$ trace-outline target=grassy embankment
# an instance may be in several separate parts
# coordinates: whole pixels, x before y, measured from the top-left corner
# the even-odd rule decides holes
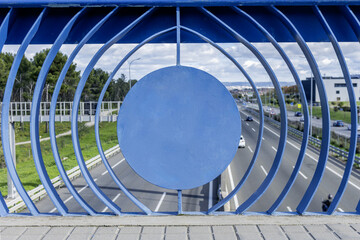
[[[17,172],[26,190],[30,190],[41,184],[34,163],[31,151],[31,145],[29,144],[15,146],[16,148]],[[94,127],[85,127],[84,123],[79,123],[79,139],[82,151],[85,161],[99,154],[96,144]],[[71,135],[70,135],[57,138],[58,147],[60,156],[65,169],[68,170],[78,165],[75,157],[71,139]],[[108,149],[118,144],[116,132],[116,122],[112,123],[103,122],[105,123],[100,123],[100,135],[102,142],[102,146],[104,150]],[[46,169],[51,179],[59,175],[53,156],[51,148],[50,141],[43,141],[41,144],[41,149]],[[16,142],[20,142],[29,141],[30,137],[29,128],[29,123],[25,123],[22,129],[18,123],[16,126]],[[7,196],[7,175],[6,168],[0,168],[0,190],[3,196]],[[70,130],[70,122],[66,122],[62,123],[56,123],[56,133],[59,134]],[[50,136],[45,131],[45,123],[41,123],[40,128],[40,136],[43,138]],[[2,145],[0,154],[3,161]]]

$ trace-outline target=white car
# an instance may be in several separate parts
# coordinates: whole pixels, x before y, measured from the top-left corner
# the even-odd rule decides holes
[[[245,140],[242,135],[241,135],[238,148],[245,148]]]

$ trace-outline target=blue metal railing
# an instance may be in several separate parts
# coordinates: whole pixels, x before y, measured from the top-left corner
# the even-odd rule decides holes
[[[234,120],[239,117],[233,102],[226,102],[230,95],[217,80],[211,87],[209,80],[206,85],[202,80],[216,79],[197,69],[181,66],[181,46],[185,43],[207,43],[228,59],[248,81],[257,99],[258,108],[262,109],[261,95],[246,68],[219,43],[240,43],[259,61],[274,86],[280,108],[280,122],[265,118],[280,128],[279,145],[269,171],[265,178],[253,192],[232,214],[243,214],[261,198],[273,182],[282,163],[288,134],[294,134],[301,139],[301,147],[294,168],[282,191],[268,210],[264,209],[265,214],[274,214],[291,190],[300,170],[308,144],[319,146],[319,156],[314,173],[296,209],[298,214],[304,214],[317,191],[324,174],[330,153],[348,158],[345,169],[334,199],[326,214],[332,214],[338,205],[346,189],[354,162],[360,164],[360,158],[355,155],[357,136],[356,101],[352,81],[339,41],[360,42],[359,1],[318,1],[298,0],[289,2],[285,1],[184,1],[159,0],[155,1],[94,1],[69,0],[57,1],[48,0],[32,1],[0,1],[0,18],[2,22],[0,28],[0,50],[6,44],[20,44],[11,67],[4,92],[1,119],[1,132],[5,160],[9,174],[20,196],[26,205],[30,214],[36,216],[41,214],[22,184],[16,169],[9,134],[11,97],[21,61],[30,44],[53,44],[38,75],[31,106],[30,121],[31,146],[36,169],[45,191],[60,215],[71,215],[80,213],[69,213],[68,207],[59,195],[47,173],[40,146],[39,127],[42,94],[50,67],[62,46],[67,43],[77,44],[61,71],[52,96],[49,115],[51,148],[59,173],[70,193],[88,215],[99,215],[77,191],[68,177],[60,158],[55,133],[56,109],[59,93],[69,67],[85,44],[102,44],[98,51],[92,56],[79,81],[71,108],[71,126],[74,151],[81,173],[92,192],[110,211],[107,215],[124,215],[123,211],[96,183],[87,168],[80,146],[77,126],[81,95],[91,72],[100,59],[112,45],[122,43],[136,43],[135,47],[126,54],[113,69],[102,89],[97,103],[95,121],[95,139],[100,156],[112,180],[116,185],[142,212],[137,214],[169,214],[154,212],[130,192],[113,170],[103,150],[99,132],[100,110],[107,88],[119,70],[139,49],[150,43],[176,43],[176,67],[157,70],[163,73],[191,76],[191,83],[201,80],[194,91],[205,89],[194,95],[183,86],[173,94],[183,100],[177,102],[171,97],[167,99],[166,91],[150,98],[165,99],[165,105],[156,106],[151,113],[145,111],[154,106],[139,108],[138,116],[144,117],[143,126],[121,125],[118,120],[117,134],[124,156],[132,163],[135,153],[158,149],[166,151],[171,141],[176,157],[184,155],[182,159],[165,168],[172,171],[198,153],[191,144],[201,141],[200,136],[208,136],[211,130],[207,123],[219,116],[210,111],[215,104],[199,111],[191,109],[201,105],[183,104],[189,98],[200,96],[210,102],[212,93],[225,103],[217,110],[228,110],[227,115],[210,127],[215,129],[227,120],[229,129],[216,132],[218,136],[227,130],[221,142],[211,141],[202,149],[212,149],[231,138],[229,144],[220,151],[227,159],[215,152],[211,156],[217,156],[215,163],[230,163],[240,136],[235,136],[242,128],[229,120],[235,108]],[[330,145],[330,116],[327,94],[319,67],[307,42],[324,42],[329,41],[332,45],[343,74],[350,101],[351,115],[351,131],[349,153]],[[253,42],[270,42],[289,70],[299,90],[304,116],[304,133],[288,126],[285,100],[277,76],[270,63]],[[322,140],[309,136],[309,115],[305,92],[291,58],[278,42],[294,42],[300,48],[313,74],[319,95],[322,115]],[[185,121],[194,121],[196,128],[190,130],[197,133],[187,138],[180,130],[190,125],[172,124],[180,132],[172,139],[158,139],[173,132],[160,123],[147,140],[152,148],[133,148],[125,144],[131,141],[128,128],[133,131],[148,129],[146,124],[155,122],[175,109],[186,110],[189,105],[194,117],[178,116]],[[223,214],[218,210],[236,196],[253,171],[261,147],[265,116],[262,111],[259,116],[260,126],[255,150],[249,165],[239,182],[226,197],[206,210],[196,214]],[[183,207],[183,192],[186,188],[180,183],[183,176],[171,177],[172,182],[180,181],[177,188],[177,211],[170,214],[187,214]],[[207,180],[211,174],[219,174],[200,155],[198,162],[203,171],[199,176],[188,176],[194,180],[198,177]],[[9,210],[0,193],[0,216],[9,216]],[[133,95],[145,85],[140,83],[130,90],[128,97]],[[137,173],[146,179],[140,172],[151,167],[145,160]],[[154,171],[148,170],[152,178],[165,180]],[[152,99],[146,98],[135,103],[136,107],[143,102],[148,105]],[[149,89],[158,90],[159,86],[154,83]],[[165,159],[160,165],[169,163],[172,159]],[[138,99],[129,97],[123,101],[129,107],[128,99]],[[212,117],[204,122],[205,115]],[[119,117],[126,112],[120,110]],[[190,168],[195,161],[189,161]],[[122,141],[123,136],[130,137]],[[162,159],[162,153],[157,158]]]

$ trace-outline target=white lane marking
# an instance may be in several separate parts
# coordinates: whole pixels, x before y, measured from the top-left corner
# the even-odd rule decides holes
[[[250,147],[249,145],[248,148],[251,153],[253,153],[253,151]]]
[[[114,168],[124,161],[126,159],[124,158],[121,160],[113,166],[111,167]]]
[[[272,148],[276,153],[277,151],[277,149],[276,148],[272,146]]]
[[[255,129],[253,128],[252,129],[255,133]]]
[[[69,197],[63,202],[66,203],[74,197],[72,196]],[[79,193],[88,187],[88,185],[85,186],[78,191],[78,193]],[[56,211],[58,209],[54,208],[49,212],[52,213]]]
[[[117,199],[121,194],[119,192],[119,195],[118,193],[112,201],[115,202]],[[105,212],[108,208],[109,207],[105,207],[102,211],[103,212]]]
[[[287,210],[290,212],[292,212],[292,209],[288,206],[287,205]]]
[[[264,136],[263,138],[262,136],[262,140],[265,140]]]
[[[248,125],[250,124],[246,123],[247,126],[250,126]]]
[[[304,179],[308,179],[300,170],[299,173]],[[293,168],[295,168],[294,165]]]
[[[209,195],[208,206],[209,210],[213,205],[213,182],[212,180],[209,184]]]
[[[80,193],[88,187],[88,185],[85,186],[81,189],[77,192]]]
[[[337,209],[341,212],[344,212],[344,210],[340,208]]]
[[[267,171],[266,171],[262,165],[261,164],[261,168],[265,174],[266,175],[268,175]]]
[[[166,192],[164,192],[161,197],[155,209],[155,212],[158,212],[164,199],[166,195]]]
[[[111,167],[114,168],[125,160],[124,157],[121,161],[120,159],[120,162],[117,163],[113,166]],[[109,172],[107,170],[101,174],[103,176]]]
[[[337,177],[342,178],[342,176],[334,170],[327,166],[326,165],[326,169],[327,169],[331,172],[335,174]],[[360,190],[360,187],[353,183],[354,182],[349,181],[347,182],[358,190]],[[278,134],[274,132],[270,129],[268,127],[264,126],[265,130],[266,129],[275,135],[279,137],[279,135]],[[300,151],[300,148],[299,148],[292,143],[288,141],[287,142],[287,143],[296,149]],[[319,161],[312,156],[307,153],[306,152],[306,156],[307,156],[316,162],[317,162]]]
[[[230,180],[230,184],[232,189],[232,191],[235,187],[232,174],[231,167],[229,164],[228,168],[228,172]],[[235,207],[236,209],[240,206],[239,205],[238,199],[236,194],[233,198],[234,200]]]

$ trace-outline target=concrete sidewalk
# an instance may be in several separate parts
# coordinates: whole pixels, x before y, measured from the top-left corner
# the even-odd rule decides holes
[[[337,239],[360,239],[360,216],[249,216],[243,215],[235,216],[129,216],[69,217],[6,217],[0,218],[0,240],[17,239],[48,239],[52,240],[63,239],[143,239],[163,239],[168,240],[173,239],[180,240],[184,239],[197,240],[207,239],[226,240],[249,239],[274,239],[278,240],[287,239],[324,239],[328,240]]]

